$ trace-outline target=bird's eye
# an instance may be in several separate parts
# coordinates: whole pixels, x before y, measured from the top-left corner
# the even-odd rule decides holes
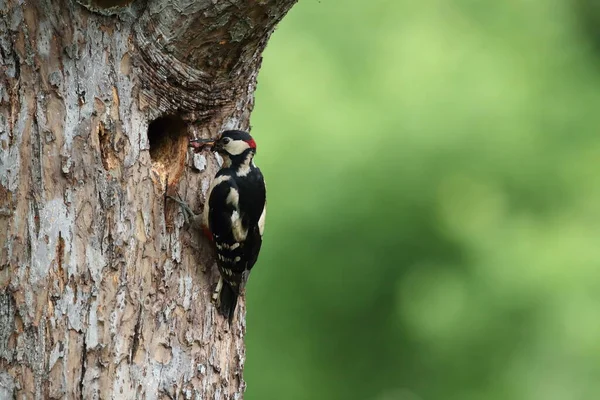
[[[231,139],[226,137],[225,138],[224,137],[222,141],[225,145],[229,143],[230,143]]]

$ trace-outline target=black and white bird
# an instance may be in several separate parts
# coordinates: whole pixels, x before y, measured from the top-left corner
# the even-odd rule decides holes
[[[206,146],[210,146],[211,150],[219,153],[223,160],[222,167],[217,173],[209,189],[202,217],[202,226],[214,245],[217,256],[217,264],[221,276],[213,297],[221,314],[227,318],[230,324],[233,320],[239,294],[244,287],[250,271],[256,262],[261,248],[266,212],[266,190],[263,176],[259,168],[254,163],[253,159],[256,152],[256,143],[249,133],[236,130],[224,131],[217,140],[196,139],[189,141],[195,152],[199,152]],[[173,199],[181,204],[185,213],[193,214],[187,206],[179,200]]]

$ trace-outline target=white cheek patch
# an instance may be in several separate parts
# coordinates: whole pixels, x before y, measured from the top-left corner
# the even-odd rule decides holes
[[[263,235],[266,217],[266,203],[265,206],[259,219],[258,224],[259,232],[262,238]]]
[[[249,149],[250,147],[248,143],[242,140],[233,140],[228,143],[225,147],[225,149],[229,154],[234,155],[238,155],[242,154],[245,150]]]

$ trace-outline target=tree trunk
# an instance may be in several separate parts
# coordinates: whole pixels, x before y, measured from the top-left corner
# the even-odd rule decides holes
[[[218,162],[210,155],[192,155],[187,149],[188,137],[214,137],[225,128],[248,129],[261,53],[275,26],[296,0],[40,0],[36,1],[0,0],[0,398],[38,398],[127,399],[132,398],[241,399],[245,388],[242,372],[244,362],[245,304],[241,300],[231,329],[209,301],[218,275],[210,248],[185,226],[177,205],[165,201],[165,193],[179,193],[199,212]]]

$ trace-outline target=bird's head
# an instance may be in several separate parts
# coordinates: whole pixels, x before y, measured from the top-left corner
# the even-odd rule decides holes
[[[195,139],[190,141],[190,147],[193,147],[195,152],[199,152],[206,146],[210,146],[211,150],[218,153],[223,156],[236,157],[246,154],[250,152],[255,153],[256,151],[256,143],[250,134],[244,131],[234,130],[228,130],[230,131],[225,131],[216,139]]]

